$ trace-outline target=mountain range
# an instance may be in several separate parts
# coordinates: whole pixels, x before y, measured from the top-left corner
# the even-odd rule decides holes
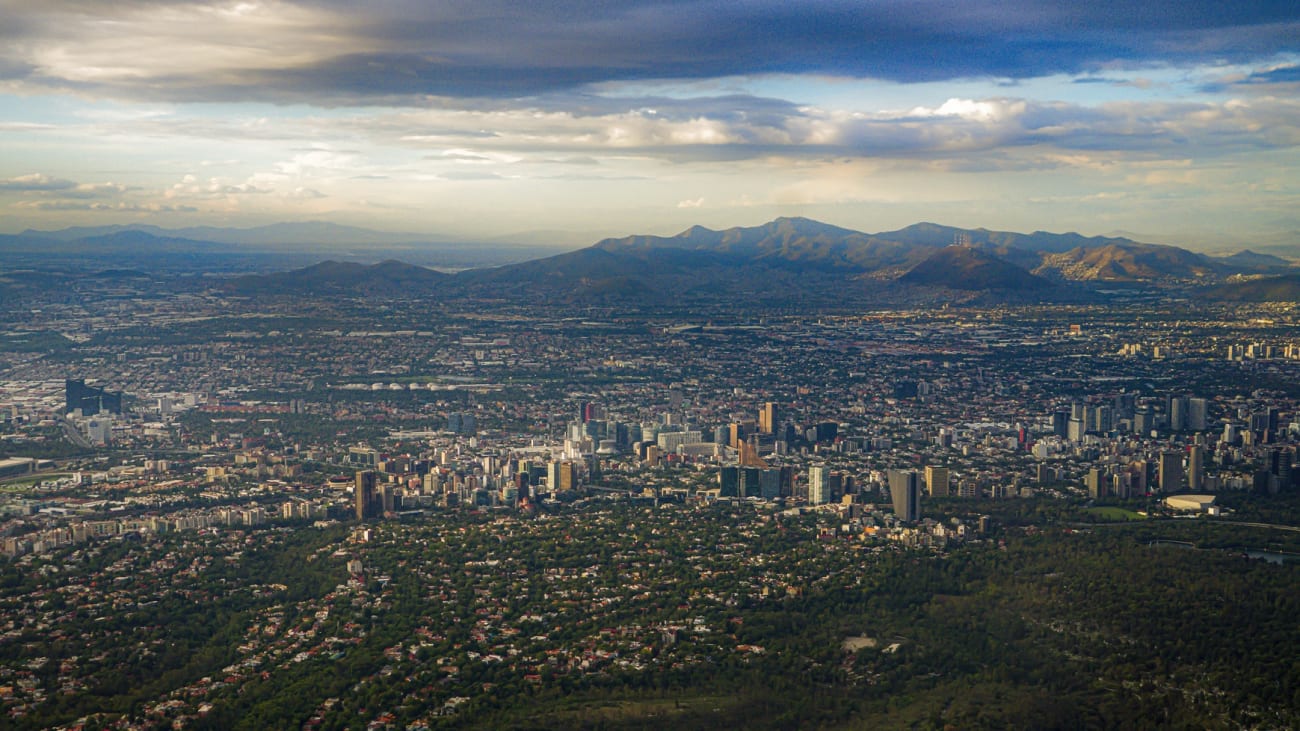
[[[1288,260],[1248,251],[1218,258],[1172,246],[1144,243],[1121,237],[1088,237],[1075,233],[1018,233],[920,223],[894,231],[864,233],[804,218],[779,218],[763,225],[715,230],[696,225],[674,236],[633,236],[605,239],[583,249],[534,258],[545,249],[519,247],[452,275],[393,260],[372,266],[331,260],[298,270],[230,278],[222,285],[233,294],[353,292],[363,295],[453,293],[463,296],[569,302],[637,301],[675,303],[723,299],[778,302],[785,297],[842,302],[847,297],[892,300],[934,297],[961,302],[992,298],[1007,301],[1076,299],[1092,290],[1095,283],[1131,283],[1155,286],[1210,286],[1232,278],[1294,273]],[[445,264],[446,258],[472,251],[472,245],[419,244],[407,236],[310,222],[239,229],[205,227],[171,230],[138,225],[23,232],[15,236],[0,236],[0,250],[46,254],[146,255],[150,253],[208,255],[280,246],[310,247],[314,237],[326,242],[314,251],[336,251],[350,243],[371,254],[394,250],[404,259],[418,252],[423,263],[455,270],[464,263]]]
[[[193,261],[195,257],[262,256],[282,260],[319,260],[321,256],[369,260],[399,257],[432,266],[455,269],[491,266],[522,261],[568,250],[573,246],[516,242],[506,237],[488,242],[467,242],[441,236],[385,232],[318,221],[311,221],[242,228],[204,226],[174,229],[142,224],[63,228],[58,230],[26,230],[18,234],[0,235],[0,253],[75,256],[91,259],[106,258],[148,261],[156,256]]]

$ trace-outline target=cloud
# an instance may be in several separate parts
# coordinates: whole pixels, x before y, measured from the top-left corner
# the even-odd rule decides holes
[[[0,74],[21,88],[74,90],[80,93],[176,101],[255,101],[336,105],[366,100],[423,105],[432,97],[522,98],[569,91],[604,82],[776,74],[815,74],[912,82],[973,78],[1021,79],[1129,68],[1253,62],[1300,50],[1300,6],[1283,2],[1225,3],[1220,0],[1148,0],[1142,3],[1042,0],[913,0],[824,0],[793,4],[759,0],[707,0],[516,3],[512,0],[451,0],[431,4],[396,0],[359,5],[342,1],[215,3],[151,0],[99,3],[52,0],[8,9],[0,40]]]
[[[74,181],[57,178],[42,174],[36,173],[0,180],[0,191],[35,192],[60,191],[74,188],[78,185]]]
[[[0,180],[0,191],[18,192],[30,196],[37,196],[49,198],[55,197],[63,199],[87,199],[115,197],[132,189],[128,186],[114,182],[94,183],[78,183],[74,181],[37,173]]]
[[[484,171],[463,171],[455,170],[439,173],[438,177],[445,180],[466,181],[501,180],[506,178],[496,173]]]
[[[203,182],[193,175],[187,175],[179,182],[174,184],[163,193],[166,198],[195,198],[199,199],[224,198],[235,196],[252,195],[261,195],[273,192],[268,188],[260,187],[250,182],[238,183],[230,183],[218,178],[210,178]]]
[[[697,208],[703,207],[705,198],[701,197],[700,198],[683,200],[677,203],[676,207],[680,209]]]
[[[341,121],[346,133],[367,137],[376,144],[436,150],[422,159],[468,165],[511,164],[556,160],[656,159],[677,163],[727,161],[770,158],[817,160],[868,158],[922,161],[950,161],[946,169],[1043,169],[1071,165],[1067,158],[1104,153],[1144,157],[1192,157],[1210,159],[1243,152],[1300,147],[1300,102],[1272,97],[1222,102],[1117,102],[1093,106],[1012,98],[953,98],[934,105],[871,113],[788,105],[780,107],[756,99],[764,114],[747,115],[746,99],[736,98],[730,113],[722,118],[687,114],[684,106],[667,115],[634,99],[606,114],[584,114],[528,108],[489,111],[443,110],[400,111]],[[485,126],[495,129],[492,138],[456,137],[457,127],[471,134]],[[426,141],[418,132],[433,125],[446,133],[435,142]],[[700,108],[711,109],[714,101],[706,99]]]
[[[38,201],[25,201],[18,204],[19,207],[43,211],[84,211],[107,212],[150,213],[175,212],[198,212],[197,208],[187,205],[177,205],[153,203],[136,203],[120,202],[116,203],[88,202],[69,200],[40,200]]]

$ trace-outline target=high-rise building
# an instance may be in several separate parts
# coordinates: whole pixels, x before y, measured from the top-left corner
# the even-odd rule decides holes
[[[761,434],[774,434],[779,423],[778,418],[778,410],[776,404],[771,402],[766,402],[759,412],[758,421],[758,428]]]
[[[920,518],[920,476],[916,471],[896,470],[890,470],[888,474],[889,488],[896,518],[903,522],[912,522]]]
[[[815,505],[825,504],[830,501],[828,475],[827,470],[821,466],[810,466],[808,472],[808,505]]]
[[[548,482],[550,491],[554,494],[569,491],[575,489],[577,485],[577,472],[574,463],[569,461],[551,462],[548,466]],[[658,455],[658,446],[654,447],[656,460]]]
[[[1208,427],[1208,400],[1204,398],[1188,398],[1187,423],[1187,429],[1194,431],[1205,431]]]
[[[1162,492],[1177,492],[1183,490],[1183,472],[1181,454],[1177,452],[1161,452],[1158,462],[1158,475],[1159,487]]]
[[[1191,447],[1188,453],[1187,484],[1189,490],[1197,492],[1203,489],[1204,479],[1204,468],[1205,448],[1198,445]]]
[[[950,495],[950,481],[949,468],[940,466],[925,466],[925,479],[928,495],[932,497],[946,497]]]
[[[1070,412],[1066,410],[1057,410],[1052,413],[1052,430],[1054,435],[1063,439],[1068,437],[1068,428],[1070,417]]]
[[[739,494],[739,468],[735,466],[724,466],[720,469],[719,476],[719,494],[723,497],[737,497]]]
[[[1188,399],[1185,397],[1170,397],[1168,405],[1169,427],[1170,431],[1182,431],[1187,429],[1188,421]]]
[[[1095,499],[1105,497],[1107,493],[1107,484],[1108,480],[1102,470],[1098,468],[1091,468],[1085,476],[1084,482],[1089,496]]]
[[[1149,406],[1138,407],[1133,418],[1133,431],[1140,435],[1146,436],[1150,434],[1154,426],[1154,415]]]
[[[379,516],[383,512],[382,497],[378,490],[378,481],[377,472],[370,470],[356,471],[354,494],[356,520],[365,520]]]
[[[741,443],[737,448],[738,454],[738,461],[740,465],[748,467],[754,467],[765,468],[769,465],[759,456],[757,440],[754,437]]]
[[[106,446],[110,444],[112,440],[112,428],[113,422],[111,417],[104,416],[101,416],[90,419],[87,423],[87,434],[91,442],[97,446]]]
[[[1221,439],[1224,444],[1232,445],[1237,443],[1240,440],[1239,429],[1238,425],[1231,423],[1225,423],[1223,433]]]
[[[104,412],[122,414],[122,392],[109,392],[104,389],[86,385],[83,379],[65,379],[65,413],[70,413],[76,410],[80,410],[83,416],[91,416]]]
[[[737,422],[729,425],[728,445],[735,449],[739,449],[741,444],[745,441],[750,431],[745,424]]]

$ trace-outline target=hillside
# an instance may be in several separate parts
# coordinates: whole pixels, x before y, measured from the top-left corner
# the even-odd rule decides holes
[[[967,246],[950,246],[939,250],[898,279],[900,283],[911,285],[934,286],[960,290],[1005,290],[1038,291],[1050,289],[1055,286],[1046,280],[1036,276],[1022,268],[983,251]]]
[[[451,276],[427,268],[391,260],[368,266],[351,262],[326,261],[301,269],[265,275],[247,275],[231,279],[224,284],[224,289],[233,294],[249,295],[288,294],[315,294],[319,293],[340,294],[406,296],[431,294],[449,280]]]
[[[1224,284],[1204,291],[1204,296],[1210,299],[1225,301],[1252,302],[1300,302],[1300,273],[1279,276],[1258,278]]]
[[[673,237],[635,236],[601,241],[594,246],[605,251],[639,251],[651,249],[674,249],[712,252],[740,262],[832,270],[869,271],[892,267],[911,267],[931,253],[910,243],[895,241],[803,218],[779,218],[761,226],[732,228],[721,231],[695,226]]]
[[[1043,255],[1043,264],[1035,270],[1036,274],[1054,274],[1066,279],[1084,281],[1186,281],[1206,280],[1225,273],[1225,267],[1211,261],[1205,256],[1175,247],[1149,244],[1124,243],[1111,244],[1098,248],[1077,248],[1064,253]]]

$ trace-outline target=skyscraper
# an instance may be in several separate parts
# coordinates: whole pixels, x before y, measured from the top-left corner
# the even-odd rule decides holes
[[[1084,483],[1090,497],[1095,499],[1107,496],[1107,485],[1108,481],[1107,477],[1100,468],[1091,468],[1085,476]]]
[[[946,497],[950,495],[950,477],[948,468],[940,466],[925,466],[925,480],[928,493],[931,497]]]
[[[829,502],[829,487],[825,468],[821,466],[810,466],[808,472],[808,505],[819,505]]]
[[[759,412],[758,419],[758,426],[760,433],[767,434],[774,434],[778,424],[778,412],[776,404],[771,402],[766,402]]]
[[[1159,455],[1158,470],[1159,489],[1163,492],[1176,492],[1183,489],[1183,472],[1181,454],[1177,452],[1163,452]]]
[[[1205,448],[1198,445],[1191,447],[1188,453],[1187,486],[1193,492],[1199,491],[1203,488],[1204,472],[1204,462]]]
[[[1185,397],[1171,397],[1168,404],[1169,428],[1172,431],[1182,431],[1187,429],[1188,417],[1188,399]]]
[[[364,520],[375,517],[381,514],[383,509],[382,498],[377,489],[377,473],[370,470],[356,471],[354,494],[356,520]]]
[[[117,414],[122,414],[122,392],[109,392],[104,389],[86,385],[83,379],[65,379],[65,413],[70,413],[79,409],[83,416],[92,416],[98,414],[102,411]]]
[[[1203,398],[1188,398],[1188,412],[1187,429],[1194,431],[1205,431],[1208,427],[1208,400]]]
[[[890,470],[888,474],[889,487],[896,517],[903,522],[912,522],[920,518],[920,476],[916,471]]]

